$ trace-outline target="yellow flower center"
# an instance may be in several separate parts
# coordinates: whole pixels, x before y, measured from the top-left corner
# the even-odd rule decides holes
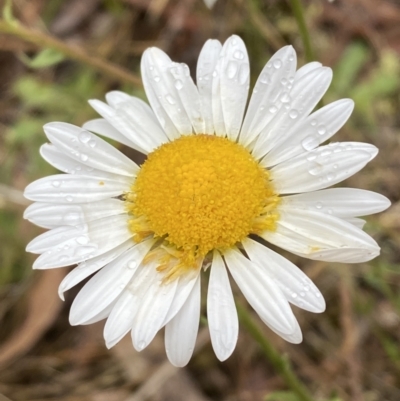
[[[278,216],[275,209],[279,199],[273,190],[268,171],[260,167],[258,163],[244,147],[225,138],[209,135],[192,135],[181,137],[170,143],[164,144],[151,153],[141,168],[131,189],[126,195],[127,208],[132,217],[129,223],[131,229],[135,234],[135,240],[139,241],[151,234],[168,242],[164,244],[175,253],[186,266],[194,266],[198,259],[214,249],[222,250],[233,246],[251,233],[259,233],[266,230],[273,230]]]

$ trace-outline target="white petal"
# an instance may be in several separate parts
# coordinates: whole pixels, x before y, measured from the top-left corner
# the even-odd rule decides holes
[[[295,325],[295,318],[291,309],[285,297],[273,279],[259,266],[253,263],[236,250],[230,250],[224,253],[224,257],[230,272],[249,303],[267,324],[281,332],[288,334],[294,333]]]
[[[171,68],[174,68],[174,64],[168,56],[164,52],[157,48],[149,48],[143,53],[141,67],[143,83],[150,103],[161,125],[164,129],[168,137],[172,140],[182,135],[187,135],[192,133],[192,125],[189,117],[186,112],[175,86],[175,81],[170,71]]]
[[[135,175],[139,171],[139,167],[131,160],[114,147],[99,137],[84,129],[67,123],[54,122],[45,125],[44,130],[50,141],[60,150],[64,152],[73,159],[93,168],[112,173],[130,177]]]
[[[111,262],[128,249],[134,246],[136,244],[130,239],[120,245],[105,253],[89,260],[81,263],[75,268],[65,276],[59,286],[58,293],[60,298],[64,301],[64,293],[100,269],[106,265]]]
[[[264,321],[263,322],[274,332],[285,340],[289,342],[294,344],[298,344],[302,342],[303,338],[301,329],[297,320],[296,318],[295,320],[295,327],[291,333],[289,334],[283,333],[273,327],[270,326],[268,322]]]
[[[354,174],[363,168],[371,159],[371,152],[367,152],[361,145],[359,149],[356,145],[348,145],[344,142],[340,143],[335,143],[320,147],[282,163],[274,167],[270,170],[275,190],[280,194],[284,194],[315,191],[315,190],[322,189],[340,182]],[[378,150],[370,145],[371,149]]]
[[[125,182],[117,181],[100,177],[89,177],[64,174],[54,175],[42,178],[31,183],[25,189],[24,195],[27,199],[40,202],[61,203],[84,203],[97,201],[118,196],[122,194],[129,189]]]
[[[200,269],[191,269],[190,271],[179,277],[176,292],[173,300],[166,316],[163,323],[163,326],[167,324],[178,312],[182,307],[189,295],[193,288],[200,273]]]
[[[295,80],[300,80],[303,76],[307,74],[311,71],[316,69],[322,67],[322,64],[319,62],[315,62],[315,61],[306,64],[297,70],[295,74]]]
[[[246,238],[242,243],[247,254],[252,262],[256,263],[264,269],[276,282],[288,301],[301,308],[316,313],[320,313],[324,311],[326,306],[324,299],[318,289],[306,275],[296,266],[288,260],[265,246],[253,240]]]
[[[36,202],[30,205],[24,212],[24,218],[41,227],[52,229],[59,226],[77,226],[86,222],[109,216],[126,213],[125,207],[125,203],[119,200],[111,198],[96,202],[92,202],[89,204],[73,204],[73,205],[45,203]]]
[[[222,64],[223,58],[219,57],[213,73],[212,76],[212,91],[211,100],[212,114],[214,130],[215,135],[222,137],[226,137],[226,129],[223,111],[221,96],[221,78],[223,73],[222,70]]]
[[[255,158],[261,158],[273,148],[279,144],[281,140],[289,130],[293,130],[305,119],[318,103],[329,86],[332,78],[332,70],[327,67],[322,67],[311,71],[293,83],[293,88],[289,91],[283,92],[279,100],[285,105],[276,112],[276,116],[263,130],[253,148],[252,153]],[[294,112],[297,118],[292,118]]]
[[[271,150],[262,162],[263,167],[270,167],[277,164],[292,158],[302,153],[306,152],[315,148],[335,134],[345,123],[353,111],[354,103],[351,99],[342,99],[320,109],[306,118],[298,125],[288,131],[282,138],[277,146]]]
[[[41,156],[51,165],[59,170],[72,175],[91,177],[97,177],[126,183],[126,185],[130,185],[132,178],[103,171],[90,167],[71,158],[59,150],[53,144],[46,143],[41,146],[40,151]]]
[[[170,362],[177,367],[183,367],[188,363],[193,353],[198,331],[200,316],[200,308],[201,304],[200,300],[200,276],[198,276],[194,286],[186,301],[180,310],[170,322],[166,325],[165,332],[165,344],[167,356]]]
[[[132,148],[136,148],[137,145],[131,141],[105,119],[100,117],[99,119],[95,119],[85,122],[82,127],[83,128],[118,142]]]
[[[284,91],[288,91],[287,86],[292,84],[294,75],[296,68],[296,53],[292,46],[285,46],[273,55],[262,71],[256,83],[253,91],[240,135],[240,143],[244,146],[248,146],[252,141],[261,131],[276,115],[277,109],[282,107],[283,103],[279,99]]]
[[[217,61],[221,51],[222,45],[218,40],[209,39],[204,45],[201,51],[198,59],[196,72],[197,78],[197,85],[200,97],[202,108],[202,113],[205,123],[205,134],[214,134],[213,114],[212,107],[212,93],[213,73],[216,67]]]
[[[219,253],[215,251],[213,257],[208,288],[207,303],[207,315],[212,345],[217,358],[221,361],[226,360],[232,353],[236,345],[238,336],[238,318],[234,300],[228,276],[224,263]]]
[[[177,91],[177,95],[180,99],[183,106],[190,120],[194,130],[198,134],[205,133],[205,122],[202,113],[202,102],[198,90],[189,73],[189,70],[186,64],[173,63],[172,67],[170,68],[170,72],[174,80],[174,85]]]
[[[239,134],[243,119],[244,111],[246,104],[248,95],[250,75],[249,60],[245,44],[240,37],[234,35],[227,39],[222,48],[220,55],[220,59],[221,63],[219,68],[220,74],[220,92],[222,108],[227,137],[235,142]]]
[[[349,262],[353,263],[366,261],[376,257],[379,253],[380,248],[374,240],[364,232],[353,225],[339,218],[314,211],[288,208],[290,207],[280,206],[279,211],[280,216],[277,222],[277,230],[264,232],[260,236],[270,242],[282,248],[301,256],[311,259],[317,259],[335,262]]]
[[[362,219],[354,217],[350,218],[345,218],[344,220],[352,224],[358,228],[360,229],[364,229],[363,228],[366,223],[366,221]]]
[[[159,124],[156,117],[148,104],[135,97],[126,96],[123,101],[116,101],[114,98],[123,92],[112,91],[105,96],[110,104],[110,106],[98,100],[93,100],[89,101],[93,108],[109,122],[114,127],[122,133],[130,142],[134,143],[136,148],[147,154],[162,144],[168,142],[168,138]]]
[[[129,284],[124,290],[117,301],[108,319],[104,328],[104,337],[106,341],[106,346],[110,348],[120,341],[133,327],[134,319],[147,294],[159,279],[159,274],[156,269],[157,267],[157,262],[150,262],[139,266],[133,278]]]
[[[86,320],[81,320],[83,321],[79,324],[82,325],[88,325],[99,322],[100,321],[106,319],[109,315],[114,305],[114,302],[113,302],[102,310],[98,314],[91,318]]]
[[[177,280],[173,280],[165,283],[162,282],[163,275],[157,272],[155,268],[151,269],[156,271],[156,275],[150,278],[151,285],[143,296],[138,310],[134,318],[133,326],[131,334],[134,347],[137,351],[141,351],[152,341],[156,334],[162,327],[164,321],[173,300],[177,286]]]
[[[365,216],[381,212],[390,206],[390,201],[384,196],[374,192],[360,189],[348,188],[330,188],[324,190],[313,192],[282,197],[282,205],[288,208],[315,210],[321,213],[330,214],[337,217],[346,218],[350,218],[358,216]]]
[[[40,257],[36,259],[33,265],[33,269],[44,269],[68,266],[101,255],[118,246],[133,236],[133,234],[129,229],[128,225],[129,215],[117,215],[107,217],[74,227],[69,226],[56,228],[49,231],[37,237],[28,245],[27,250],[30,252],[39,253],[44,252]]]
[[[75,299],[71,307],[70,314],[70,321],[71,325],[78,325],[87,320],[95,316],[117,298],[130,281],[139,265],[153,244],[155,240],[147,240],[129,249],[111,262],[86,283]]]

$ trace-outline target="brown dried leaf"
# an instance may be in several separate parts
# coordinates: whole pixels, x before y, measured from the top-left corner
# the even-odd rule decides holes
[[[39,279],[35,281],[28,295],[28,312],[25,320],[21,325],[0,348],[0,368],[16,358],[28,352],[31,348],[51,325],[55,319],[62,305],[61,301],[58,297],[56,289],[65,275],[64,271],[59,269],[45,270],[39,275]]]

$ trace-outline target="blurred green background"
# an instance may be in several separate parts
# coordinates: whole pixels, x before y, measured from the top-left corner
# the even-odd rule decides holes
[[[197,57],[204,42],[211,37],[223,41],[233,33],[239,34],[248,46],[253,83],[271,55],[283,45],[292,44],[298,53],[300,67],[308,58],[292,8],[292,1],[264,0],[218,0],[210,12],[201,0],[14,0],[0,3],[3,13],[0,22],[0,400],[123,401],[155,400],[192,401],[222,400],[231,401],[298,401],[296,397],[262,355],[258,346],[245,330],[241,330],[238,345],[232,357],[223,363],[218,362],[212,351],[205,324],[201,325],[197,352],[186,369],[176,369],[167,362],[161,334],[142,354],[134,351],[128,337],[109,352],[102,341],[103,322],[88,326],[70,327],[68,321],[69,307],[79,288],[68,291],[65,304],[58,300],[57,286],[69,269],[34,272],[30,269],[35,256],[24,252],[25,244],[43,231],[21,219],[23,210],[29,203],[22,196],[23,188],[33,180],[56,172],[40,158],[38,149],[46,141],[42,127],[48,121],[64,121],[79,125],[97,116],[86,101],[91,98],[103,99],[108,90],[119,89],[146,99],[139,80],[141,53],[149,46],[161,46],[174,60],[187,63],[194,74]],[[289,345],[263,326],[263,331],[278,350],[290,360],[297,374],[309,389],[315,400],[350,401],[400,401],[400,267],[400,200],[400,3],[396,0],[303,0],[304,16],[310,35],[314,58],[333,69],[334,79],[323,104],[345,97],[356,100],[355,110],[347,125],[332,139],[370,142],[381,148],[377,159],[344,184],[382,193],[391,199],[393,206],[381,215],[368,217],[365,229],[382,247],[381,256],[367,264],[349,265],[304,260],[291,255],[285,255],[304,270],[319,287],[327,302],[327,310],[322,316],[295,310],[304,334],[302,345]],[[138,161],[138,155],[120,145],[114,144]]]

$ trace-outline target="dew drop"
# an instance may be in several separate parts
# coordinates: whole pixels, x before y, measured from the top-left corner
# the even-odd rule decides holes
[[[297,297],[297,293],[293,293],[291,294],[292,298],[296,298]]]
[[[94,140],[90,140],[89,143],[88,143],[91,148],[94,148],[96,145],[96,141]]]
[[[317,209],[322,209],[323,206],[322,202],[317,202],[315,206],[316,206]]]
[[[233,56],[235,59],[242,60],[244,59],[244,53],[242,51],[238,50],[234,52]]]
[[[288,81],[286,78],[282,78],[281,80],[281,84],[285,86],[287,85]]]
[[[183,85],[182,81],[180,80],[176,80],[174,84],[175,88],[178,90],[182,89]]]
[[[213,77],[217,77],[218,74],[216,70],[214,70],[212,74]]]
[[[52,186],[55,187],[60,187],[60,183],[61,185],[60,181],[56,180],[52,182]]]
[[[320,174],[322,171],[322,166],[316,163],[311,166],[308,171],[309,173],[310,174],[315,176]]]
[[[309,151],[317,147],[319,144],[318,140],[313,136],[308,136],[302,140],[301,144],[304,149],[304,150]]]
[[[282,66],[282,61],[279,59],[277,59],[273,61],[273,67],[276,69],[280,69]]]
[[[308,162],[309,161],[312,161],[316,159],[318,157],[314,154],[313,154],[307,157]]]
[[[276,106],[272,106],[269,108],[269,112],[274,114],[275,113],[276,113],[278,109],[277,108]]]
[[[326,132],[326,128],[325,126],[321,124],[321,125],[318,126],[317,131],[319,135],[324,135]]]
[[[165,96],[166,99],[168,103],[172,105],[175,104],[175,99],[169,94]]]
[[[77,243],[81,245],[85,245],[88,244],[89,240],[90,239],[86,236],[79,236],[76,240]]]
[[[293,119],[296,119],[297,118],[299,114],[297,110],[296,109],[292,109],[289,113],[289,117]]]
[[[314,119],[315,120],[311,120],[310,124],[312,125],[310,126],[316,126],[317,125],[317,121]]]
[[[332,209],[328,209],[328,211],[327,211],[329,215],[332,215],[333,213]]]
[[[260,82],[264,84],[271,84],[271,78],[269,74],[263,73],[260,78]]]
[[[304,286],[303,290],[304,288],[304,291],[308,292],[310,289],[310,287],[308,286]]]
[[[88,160],[88,156],[86,154],[83,153],[80,155],[80,159],[84,162]]]
[[[315,296],[319,298],[320,296],[321,298],[321,294],[319,292],[315,292]]]
[[[233,61],[229,62],[227,67],[226,70],[227,75],[229,79],[233,79],[235,76],[237,72],[238,68],[237,63]]]
[[[85,143],[87,143],[91,138],[91,134],[85,131],[82,131],[79,135],[78,137],[80,141],[80,142]]]
[[[290,95],[286,92],[284,92],[281,97],[280,99],[282,103],[289,103],[291,99]]]
[[[73,201],[73,196],[72,195],[68,195],[65,197],[66,201],[71,202]]]
[[[154,70],[154,66],[152,65],[150,65],[149,68],[150,70]]]
[[[153,76],[153,80],[156,82],[159,82],[160,80],[160,76],[156,75],[157,76]]]
[[[305,293],[304,292],[300,292],[300,295],[303,297],[305,297]]]
[[[137,264],[135,261],[130,261],[128,264],[128,268],[131,269],[132,269],[136,268]]]
[[[68,256],[64,255],[61,255],[58,260],[60,261],[58,262],[62,262],[62,263],[67,261],[69,259]]]
[[[333,166],[333,169],[337,169],[338,167],[337,163],[336,165],[335,163]]]

